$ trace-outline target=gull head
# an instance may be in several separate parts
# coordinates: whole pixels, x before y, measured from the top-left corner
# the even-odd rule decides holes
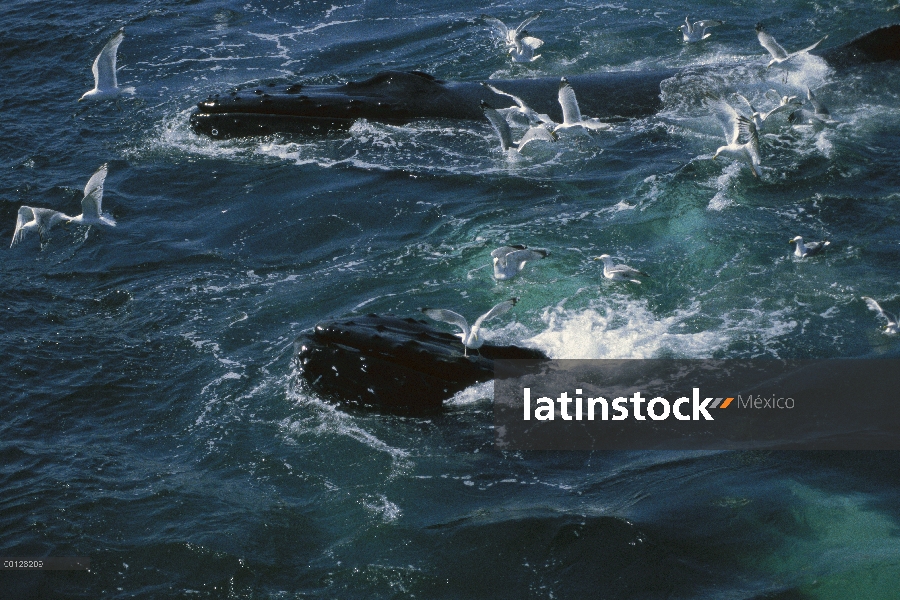
[[[797,236],[789,240],[789,244],[791,243],[795,243],[802,242],[802,238],[803,239],[801,236]]]

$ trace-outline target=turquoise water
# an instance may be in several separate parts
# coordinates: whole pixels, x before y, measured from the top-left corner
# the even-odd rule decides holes
[[[413,313],[420,305],[445,306],[473,316],[513,294],[522,300],[489,331],[489,339],[541,348],[554,358],[857,357],[896,353],[897,339],[884,335],[860,296],[873,296],[894,313],[900,308],[896,203],[900,197],[900,67],[882,64],[839,75],[813,56],[770,71],[752,28],[759,20],[790,51],[830,34],[824,49],[898,19],[893,2],[676,3],[526,4],[167,1],[4,3],[1,9],[0,237],[10,240],[20,204],[76,213],[86,179],[103,163],[110,163],[103,206],[118,222],[116,229],[58,227],[43,246],[35,235],[1,254],[0,302],[0,556],[90,556],[91,572],[4,573],[4,589],[14,597],[142,597],[280,598],[315,597],[896,598],[900,568],[896,453],[500,453],[492,447],[491,384],[477,385],[452,399],[441,416],[413,418],[337,409],[298,385],[291,360],[293,338],[322,319],[371,312]],[[683,75],[664,83],[662,112],[513,160],[499,151],[488,122],[427,121],[401,127],[365,122],[326,137],[210,141],[192,133],[186,122],[195,102],[221,90],[291,82],[332,83],[362,79],[386,68],[422,70],[450,80],[570,75],[607,70],[685,69]],[[782,123],[762,138],[763,176],[712,156],[725,137],[702,101],[707,89],[734,102],[736,90],[767,109],[766,89],[802,94],[809,84],[839,123],[818,131]],[[124,25],[119,80],[137,95],[98,105],[75,102],[91,85],[90,64],[105,41]],[[534,64],[512,65],[478,16],[484,12],[513,24],[539,8],[545,12],[528,30],[546,42]],[[488,267],[490,250],[508,242],[549,248],[553,254],[510,282],[493,282]],[[593,257],[606,252],[652,275],[642,286],[607,283]],[[703,44],[684,46],[676,29],[686,15],[726,20]],[[831,239],[829,253],[796,261],[788,238]]]

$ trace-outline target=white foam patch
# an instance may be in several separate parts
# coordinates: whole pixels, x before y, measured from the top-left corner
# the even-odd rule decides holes
[[[370,171],[403,171],[420,173],[491,175],[511,175],[529,179],[568,178],[596,166],[593,161],[604,151],[596,145],[604,140],[599,135],[586,140],[528,144],[522,152],[501,152],[496,137],[486,121],[466,123],[422,120],[403,126],[357,120],[344,135],[287,139],[278,135],[215,141],[190,129],[189,118],[194,109],[186,109],[167,116],[150,136],[125,149],[125,155],[132,158],[145,158],[159,154],[170,156],[203,157],[252,162],[270,159],[301,165],[311,164],[324,168],[347,166]]]
[[[712,183],[717,191],[709,203],[707,209],[715,211],[721,211],[735,202],[729,197],[729,191],[734,188],[734,181],[741,176],[741,171],[745,168],[742,162],[737,161],[733,161],[725,167],[722,172]]]
[[[287,390],[288,400],[300,408],[302,415],[299,419],[287,418],[279,424],[285,435],[294,439],[309,436],[317,440],[330,436],[345,437],[356,441],[370,449],[388,455],[393,463],[389,479],[408,473],[414,465],[409,458],[410,454],[407,450],[391,446],[358,424],[354,416],[345,412],[335,405],[307,392],[302,385],[289,385]],[[293,382],[299,378],[295,372],[290,378]]]
[[[677,333],[677,327],[701,311],[698,303],[689,309],[677,311],[668,317],[658,318],[648,309],[646,302],[619,298],[605,298],[591,302],[590,308],[574,310],[557,307],[545,309],[542,318],[548,329],[526,340],[525,344],[538,347],[554,359],[643,359],[670,356],[690,358],[705,358],[728,343],[730,337],[723,331],[708,331],[689,333]]]
[[[494,394],[494,384],[492,380],[473,385],[457,393],[451,398],[444,402],[444,407],[463,407],[475,404],[479,402],[488,401],[492,399]]]
[[[391,523],[396,521],[402,514],[402,512],[398,505],[392,502],[383,494],[379,494],[363,498],[360,502],[367,510],[381,519],[385,523]]]

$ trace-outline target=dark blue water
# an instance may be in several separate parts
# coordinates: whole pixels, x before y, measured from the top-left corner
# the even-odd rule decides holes
[[[339,410],[298,385],[291,360],[293,338],[321,319],[370,312],[412,313],[419,305],[446,306],[474,316],[513,294],[522,301],[490,330],[488,339],[534,346],[557,358],[854,357],[894,353],[897,347],[859,297],[872,296],[893,312],[899,308],[900,68],[888,64],[836,75],[821,59],[801,58],[788,71],[769,69],[752,27],[759,20],[790,51],[829,34],[826,48],[898,19],[893,2],[637,3],[470,4],[459,2],[148,1],[136,2],[3,2],[0,32],[0,238],[10,240],[20,204],[77,214],[84,184],[101,163],[110,164],[103,206],[119,223],[115,228],[56,227],[43,245],[34,233],[0,258],[0,556],[90,556],[90,572],[2,573],[3,597],[412,598],[899,598],[900,557],[897,455],[880,453],[503,453],[493,449],[490,383],[461,392],[438,417],[416,418]],[[664,83],[664,109],[652,117],[617,124],[612,131],[513,160],[500,152],[487,122],[428,121],[400,127],[364,122],[325,137],[211,141],[192,133],[186,123],[194,103],[219,90],[293,82],[334,83],[367,77],[386,68],[423,70],[445,79],[503,78],[684,67],[687,74]],[[839,122],[820,131],[781,124],[763,138],[763,178],[728,160],[709,160],[725,137],[702,101],[708,89],[736,103],[735,90],[768,109],[764,92],[803,93],[809,84]],[[514,23],[541,7],[546,12],[528,30],[545,41],[538,62],[514,66],[478,17],[484,12]],[[97,105],[75,102],[92,84],[90,65],[104,43],[123,25],[119,81],[137,94]],[[552,255],[507,284],[490,279],[489,251],[506,242],[551,248]],[[607,284],[593,257],[606,252],[652,274],[642,286]],[[675,29],[685,16],[726,19],[704,43],[685,47]],[[787,240],[796,235],[834,242],[828,254],[802,261],[792,258]]]

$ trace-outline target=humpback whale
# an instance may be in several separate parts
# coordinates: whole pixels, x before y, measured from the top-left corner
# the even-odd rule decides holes
[[[539,350],[486,343],[466,358],[458,336],[435,329],[423,320],[370,314],[319,323],[312,331],[300,335],[295,342],[295,358],[300,375],[309,387],[325,398],[346,404],[368,406],[394,412],[433,412],[441,409],[443,400],[476,383],[493,379],[495,359],[547,359]]]
[[[508,100],[479,81],[448,82],[419,71],[384,71],[364,81],[335,85],[293,85],[279,90],[273,83],[264,89],[218,94],[199,103],[189,122],[196,132],[217,138],[285,133],[314,133],[347,128],[357,119],[363,118],[397,125],[421,118],[484,119],[481,102],[494,106]],[[578,92],[581,111],[604,120],[638,118],[652,115],[661,108],[660,83],[679,72],[673,69],[642,72],[610,72],[571,76],[566,79]],[[817,54],[838,70],[865,64],[900,59],[900,25],[890,25],[869,32],[843,45],[822,51]],[[516,80],[490,80],[497,88],[521,98],[537,112],[546,114],[558,122],[562,122],[562,112],[557,100],[559,78],[548,77]]]

